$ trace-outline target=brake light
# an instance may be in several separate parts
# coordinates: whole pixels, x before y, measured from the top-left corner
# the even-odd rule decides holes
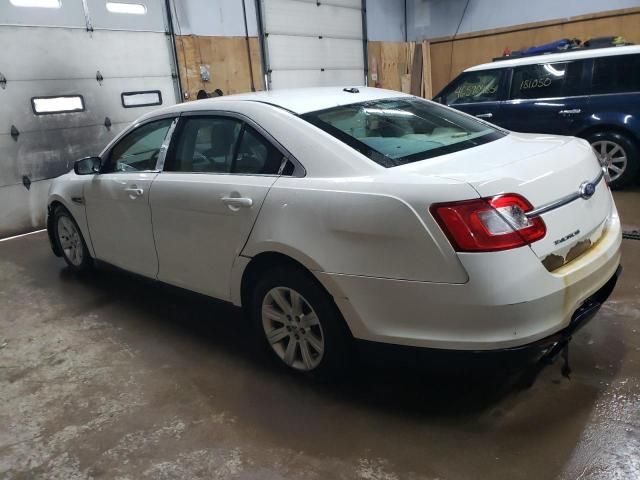
[[[525,198],[517,194],[505,194],[494,197],[459,202],[435,204],[429,209],[449,239],[456,251],[463,252],[485,252],[511,249],[530,244],[546,236],[546,225],[540,217],[528,218],[525,213],[534,209]]]

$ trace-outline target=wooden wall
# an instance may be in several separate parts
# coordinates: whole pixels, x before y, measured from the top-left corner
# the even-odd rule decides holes
[[[368,45],[368,84],[376,87],[416,94],[425,97],[431,98],[431,73],[432,63],[430,55],[430,45],[428,41],[418,42],[392,42],[370,41]]]
[[[195,100],[198,91],[202,89],[209,93],[216,89],[220,89],[226,95],[251,91],[251,76],[246,41],[245,37],[235,37],[183,35],[176,37],[176,46],[183,92],[188,95],[184,100]],[[263,78],[259,40],[255,37],[250,37],[249,41],[255,90],[263,90]],[[200,73],[200,65],[209,65],[210,81],[202,81]]]
[[[633,8],[552,21],[516,26],[508,28],[462,35],[455,39],[431,39],[432,75],[433,91],[435,95],[452,79],[465,69],[474,65],[489,62],[495,57],[501,56],[507,46],[511,51],[546,43],[563,38],[578,38],[584,41],[597,36],[621,35],[629,42],[640,44],[640,8]]]

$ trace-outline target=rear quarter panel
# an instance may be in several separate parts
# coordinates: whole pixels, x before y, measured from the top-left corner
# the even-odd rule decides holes
[[[432,177],[430,184],[411,178],[399,185],[392,180],[377,181],[370,177],[354,179],[320,179],[280,177],[270,191],[242,255],[250,257],[266,252],[273,251],[285,254],[301,262],[311,270],[352,275],[448,283],[463,283],[469,280],[451,246],[429,213],[427,208],[435,201],[444,201],[478,196],[467,184]]]

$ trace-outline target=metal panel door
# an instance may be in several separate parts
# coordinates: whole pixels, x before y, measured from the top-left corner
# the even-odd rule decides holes
[[[269,88],[288,88],[297,87],[361,85],[365,83],[364,30],[362,0],[331,0],[319,2],[315,0],[261,0],[261,8],[263,43]]]
[[[168,24],[165,2],[158,0],[137,0],[136,4],[144,6],[135,13],[114,13],[107,8],[107,0],[64,0],[55,8],[19,7],[7,1],[0,4],[0,95],[0,222],[0,238],[40,228],[44,225],[46,200],[51,179],[70,170],[75,160],[81,157],[98,154],[112,138],[139,116],[157,107],[159,101],[163,105],[175,104],[179,97],[177,86],[171,37],[166,35]],[[83,109],[65,113],[35,112],[33,99],[61,96],[81,97]],[[145,105],[133,96],[122,97],[122,93],[152,91],[153,105]]]

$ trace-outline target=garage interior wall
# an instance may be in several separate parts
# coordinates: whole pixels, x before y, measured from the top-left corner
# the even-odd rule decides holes
[[[501,0],[496,1],[470,0],[458,34],[453,40],[452,35],[460,21],[466,1],[408,0],[407,7],[409,42],[372,41],[373,29],[370,29],[368,54],[369,70],[376,64],[379,72],[379,85],[383,88],[400,89],[402,76],[411,73],[411,61],[406,56],[416,42],[428,41],[429,49],[432,95],[436,94],[451,80],[467,67],[488,62],[501,55],[507,46],[512,51],[565,38],[578,38],[582,40],[600,36],[621,35],[629,42],[640,43],[640,9],[637,5],[637,0],[619,0],[611,2],[592,0],[581,2],[554,2],[542,1],[525,9],[514,9]],[[617,6],[625,6],[633,3],[634,7],[610,10],[570,17],[559,17],[549,20],[549,15],[562,15],[572,11],[595,11]],[[475,28],[501,25],[489,30],[476,31]],[[506,23],[520,21],[537,20],[533,23]],[[444,31],[449,36],[442,37]],[[466,20],[470,14],[472,20]]]
[[[177,55],[184,100],[195,100],[198,91],[203,90],[209,94],[218,88],[226,95],[264,89],[261,61],[260,43],[258,37],[257,19],[254,0],[194,0],[172,0],[172,4]],[[246,31],[245,28],[245,10],[246,12]]]
[[[447,83],[465,69],[474,65],[489,62],[495,57],[500,57],[507,46],[512,52],[529,46],[543,44],[563,38],[577,38],[583,41],[600,36],[620,35],[628,41],[636,44],[640,43],[640,8],[633,8],[554,20],[494,30],[460,35],[453,41],[449,38],[431,40],[432,73],[433,93],[437,94]]]
[[[177,93],[170,37],[166,33],[168,26],[164,2],[160,0],[136,0],[143,9],[141,14],[114,13],[107,10],[107,0],[64,0],[55,8],[20,7],[4,0],[0,5],[0,79],[0,122],[0,238],[37,229],[43,227],[50,179],[71,170],[74,160],[86,156],[97,155],[113,137],[138,117],[158,106],[125,106],[121,94],[128,92],[154,91],[153,96],[166,105],[176,103]],[[40,114],[35,110],[34,98],[72,96],[78,110],[65,113]]]

